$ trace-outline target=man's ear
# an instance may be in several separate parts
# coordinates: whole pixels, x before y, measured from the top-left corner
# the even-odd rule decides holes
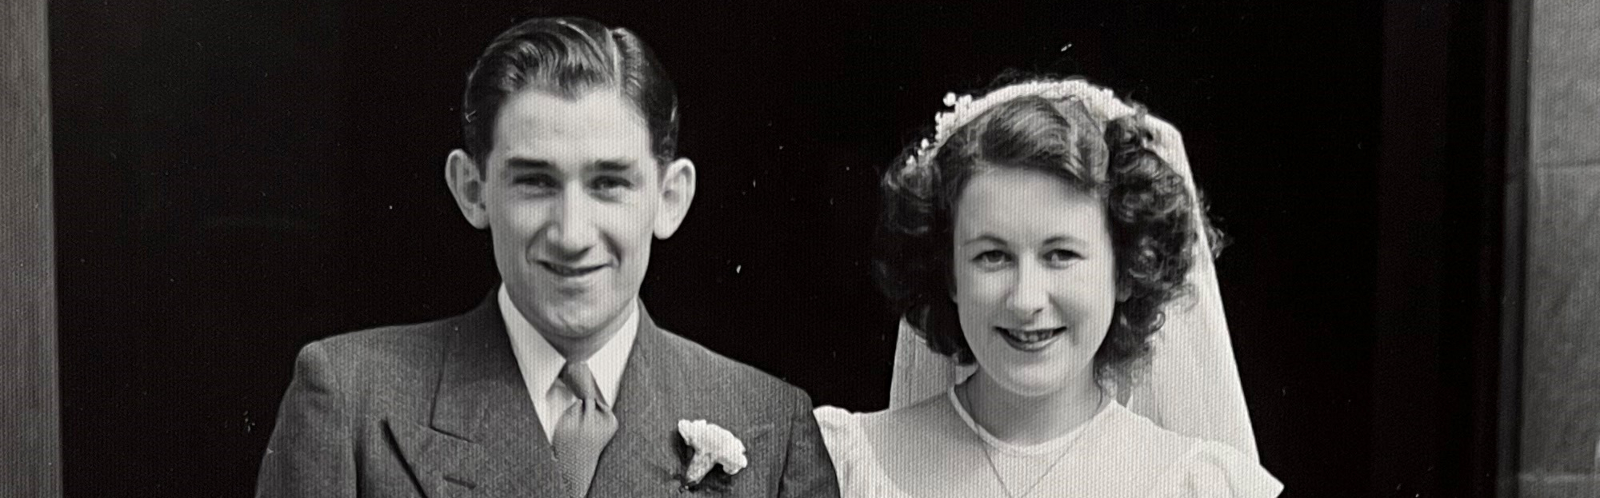
[[[485,173],[465,151],[457,148],[448,155],[445,168],[445,178],[449,189],[467,221],[476,228],[483,229],[488,227],[488,216],[484,197]]]
[[[654,225],[654,233],[657,238],[666,239],[673,235],[685,218],[695,194],[696,186],[696,172],[693,162],[686,158],[679,158],[666,165],[661,177],[661,203],[656,215]]]

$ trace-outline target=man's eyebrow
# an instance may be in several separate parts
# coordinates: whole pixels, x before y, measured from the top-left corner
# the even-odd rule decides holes
[[[519,158],[514,158],[506,159],[506,169],[555,169],[554,165],[548,161],[539,159]]]
[[[589,163],[589,167],[595,170],[602,172],[620,173],[630,171],[636,168],[637,164],[637,160],[626,158],[613,158],[596,160]]]

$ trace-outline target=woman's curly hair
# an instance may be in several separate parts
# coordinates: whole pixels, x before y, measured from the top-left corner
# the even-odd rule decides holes
[[[1162,327],[1164,307],[1189,289],[1185,279],[1196,257],[1192,248],[1204,230],[1213,236],[1204,220],[1195,224],[1195,203],[1180,173],[1154,152],[1156,134],[1142,111],[1106,122],[1097,119],[1077,100],[1054,101],[1032,95],[997,104],[955,131],[927,163],[904,165],[917,148],[911,147],[882,175],[883,202],[880,221],[873,243],[875,277],[894,310],[922,335],[933,350],[968,365],[976,360],[961,331],[956,307],[951,298],[953,207],[969,180],[980,167],[1017,167],[1047,172],[1105,201],[1115,255],[1118,281],[1130,294],[1115,306],[1112,325],[1094,358],[1097,378],[1127,372],[1128,367],[1149,353],[1151,336]]]

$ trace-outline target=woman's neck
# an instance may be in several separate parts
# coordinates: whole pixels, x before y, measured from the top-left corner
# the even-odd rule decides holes
[[[1036,396],[1021,395],[1004,388],[980,369],[969,380],[958,387],[958,391],[965,390],[964,395],[960,396],[973,420],[996,438],[1011,444],[1023,446],[1046,442],[1066,434],[1091,419],[1098,411],[1105,397],[1102,389],[1092,380],[1080,386],[1070,386],[1057,391]]]

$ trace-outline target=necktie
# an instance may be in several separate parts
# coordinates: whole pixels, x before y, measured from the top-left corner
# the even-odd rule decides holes
[[[573,496],[579,498],[585,496],[591,482],[601,452],[616,431],[617,421],[609,406],[600,398],[599,387],[587,365],[583,362],[567,362],[563,367],[560,378],[579,400],[564,411],[553,435],[552,442],[556,456]]]

